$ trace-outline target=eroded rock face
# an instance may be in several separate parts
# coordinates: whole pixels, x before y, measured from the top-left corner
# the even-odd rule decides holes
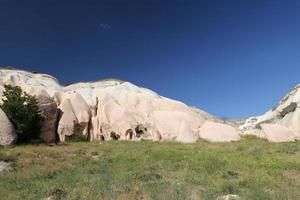
[[[58,91],[62,91],[62,87],[61,87],[56,79],[50,75],[44,74],[33,73],[22,70],[16,70],[0,68],[0,79],[1,79],[0,83],[1,85],[5,84],[9,84],[15,86],[20,86],[21,88],[26,87],[32,87],[36,89],[42,89],[46,91],[52,98],[54,94],[54,93]]]
[[[70,99],[71,104],[73,108],[73,111],[75,115],[77,120],[77,124],[74,126],[76,127],[78,132],[81,133],[86,136],[89,132],[89,123],[91,116],[91,111],[89,106],[85,101],[80,94],[76,93]]]
[[[91,116],[89,129],[90,133],[90,139],[101,139],[110,140],[110,132],[114,132],[120,136],[120,139],[129,140],[149,139],[152,140],[173,140],[185,142],[195,142],[198,138],[198,128],[208,119],[215,119],[207,113],[189,107],[180,102],[162,97],[151,91],[143,88],[140,88],[127,82],[123,82],[112,80],[89,83],[80,83],[67,86],[65,90],[69,92],[75,92],[81,95],[91,109]],[[143,125],[146,130],[142,135],[137,134],[136,129],[138,125]]]
[[[99,123],[97,115],[98,105],[98,98],[94,98],[96,99],[92,102],[91,109],[91,117],[89,127],[89,139],[90,141],[97,140],[104,140],[104,136],[98,133],[100,132]]]
[[[55,142],[57,139],[57,134],[56,130],[57,122],[57,105],[53,98],[43,89],[39,88],[35,88],[31,86],[23,86],[23,90],[29,94],[30,94],[36,97],[40,111],[41,117],[42,115],[41,130],[40,139],[41,139],[46,142]]]
[[[6,115],[2,110],[0,107],[0,146],[10,145],[16,142],[17,138],[17,136],[15,132],[15,130],[13,126],[9,120]]]
[[[6,84],[17,85],[26,91],[33,90],[38,99],[40,107],[46,120],[43,139],[47,141],[52,140],[52,125],[55,124],[55,107],[54,102],[58,105],[57,130],[60,141],[64,141],[66,136],[70,136],[74,134],[79,134],[84,136],[90,140],[111,140],[110,136],[111,132],[115,132],[122,140],[140,140],[140,139],[176,141],[190,143],[195,141],[202,136],[199,132],[200,128],[205,122],[210,121],[216,122],[218,127],[223,122],[201,110],[190,107],[180,102],[163,97],[148,89],[138,87],[130,83],[114,79],[92,82],[71,84],[65,87],[60,86],[56,79],[48,75],[42,74],[35,74],[19,70],[14,70],[0,69],[0,84]],[[137,126],[143,126],[144,130],[142,133],[137,130]]]
[[[57,132],[60,141],[64,141],[66,136],[70,136],[74,134],[80,134],[91,140],[110,140],[110,133],[114,132],[124,140],[138,140],[142,139],[185,142],[190,143],[195,142],[199,137],[214,142],[226,142],[240,140],[239,132],[229,124],[218,119],[201,110],[190,107],[180,102],[163,97],[150,90],[138,87],[130,83],[112,79],[94,82],[80,83],[72,84],[65,87],[60,86],[56,79],[48,75],[32,73],[20,70],[16,70],[0,69],[0,96],[3,91],[3,84],[9,84],[19,86],[28,93],[36,96],[44,119],[41,137],[45,142],[53,142],[57,137]],[[277,106],[263,115],[249,118],[240,127],[242,134],[252,134],[275,142],[280,141],[291,141],[297,139],[300,129],[300,85],[298,85],[285,97],[281,100]],[[145,130],[141,133],[135,128],[142,126]],[[263,124],[271,124],[271,126]]]
[[[198,128],[206,121],[203,117],[191,114],[187,112],[167,110],[168,111],[163,110],[159,111],[154,111],[150,113],[149,119],[154,125],[153,132],[157,131],[161,136],[162,140],[173,140],[180,141],[188,143],[195,142],[198,138]]]
[[[279,101],[277,106],[273,109],[268,111],[264,114],[260,116],[256,116],[254,117],[248,118],[244,124],[239,127],[244,134],[253,133],[259,137],[263,137],[272,142],[282,142],[293,141],[297,139],[297,137],[300,133],[300,84],[295,87],[280,101]]]
[[[53,99],[47,93],[43,93],[36,96],[43,120],[42,122],[40,138],[44,141],[49,143],[51,142],[55,142],[57,139],[57,134],[56,130],[57,126],[57,105]]]
[[[75,130],[75,124],[77,124],[77,119],[74,113],[73,108],[69,99],[68,99],[64,101],[63,102],[59,107],[59,112],[60,116],[58,128],[57,132],[58,132],[59,137],[60,141],[65,141],[65,136],[70,136],[74,134]]]
[[[65,140],[65,136],[70,136],[74,134],[84,135],[87,139],[89,135],[89,125],[91,116],[91,112],[90,108],[85,101],[81,96],[81,95],[75,92],[76,93],[67,94],[61,105],[59,106],[60,114],[61,117],[58,124],[58,134],[61,142]]]
[[[278,124],[285,126],[296,132],[300,133],[300,108],[298,107],[297,106],[293,112],[291,112],[287,113],[283,118],[278,121]]]
[[[261,127],[265,137],[268,141],[275,142],[285,142],[294,141],[298,139],[300,139],[300,134],[284,126],[277,124],[262,124]]]
[[[199,132],[199,136],[204,139],[208,141],[215,142],[227,142],[236,141],[240,140],[240,137],[237,131],[232,127],[228,125],[214,122],[207,121],[203,126],[202,125]]]
[[[41,134],[40,136],[43,141],[48,142],[52,142],[56,141],[57,137],[56,127],[57,117],[57,105],[54,99],[51,95],[55,93],[55,91],[62,91],[62,90],[58,83],[56,79],[48,75],[44,74],[36,74],[20,70],[0,69],[0,102],[2,98],[2,92],[4,89],[3,85],[7,84],[15,86],[21,86],[22,90],[28,93],[28,94],[36,96],[43,120],[41,126]]]

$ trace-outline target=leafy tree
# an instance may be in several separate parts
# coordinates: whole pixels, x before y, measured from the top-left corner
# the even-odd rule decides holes
[[[41,128],[40,124],[42,119],[36,98],[22,91],[22,89],[18,86],[4,85],[5,90],[3,93],[3,102],[0,107],[6,114],[9,119],[12,123],[15,129],[18,136],[18,142],[23,143],[21,142],[26,142],[32,139],[37,139],[39,136]]]

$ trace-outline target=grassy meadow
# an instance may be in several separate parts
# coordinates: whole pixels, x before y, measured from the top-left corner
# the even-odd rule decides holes
[[[143,141],[139,142],[119,141],[95,142],[69,142],[55,146],[39,145],[28,145],[0,148],[0,161],[11,162],[11,170],[0,175],[0,199],[10,200],[25,199],[70,199],[75,200],[104,199],[122,199],[126,200],[143,199],[160,199],[164,200],[189,199],[193,200],[200,199],[206,200],[215,199],[219,196],[230,194],[238,194],[241,199],[252,200],[266,200],[270,199],[285,200],[300,200],[300,142],[274,144],[264,140],[248,137],[238,142],[217,144],[200,141],[195,144],[186,144],[167,142],[159,142]]]

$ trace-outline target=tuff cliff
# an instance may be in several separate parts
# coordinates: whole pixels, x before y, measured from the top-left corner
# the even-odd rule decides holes
[[[2,98],[3,85],[7,84],[19,86],[25,91],[36,96],[44,119],[45,119],[42,127],[41,139],[47,142],[52,142],[57,140],[64,141],[66,137],[76,134],[83,136],[88,140],[111,140],[110,133],[115,132],[121,140],[134,140],[147,139],[157,141],[176,141],[189,143],[195,142],[200,138],[214,142],[223,142],[236,141],[240,139],[240,135],[255,135],[262,138],[265,138],[272,142],[278,142],[293,141],[300,138],[300,85],[298,85],[292,90],[278,104],[275,108],[267,112],[263,115],[249,118],[243,122],[235,123],[220,120],[204,111],[188,106],[181,102],[164,97],[148,89],[140,87],[128,82],[115,79],[108,79],[92,82],[81,82],[65,86],[60,85],[57,79],[49,75],[45,74],[34,73],[22,70],[0,68],[0,94]],[[239,123],[243,123],[238,127]]]
[[[262,115],[250,117],[239,127],[243,134],[251,134],[255,135],[259,137],[265,138],[273,142],[279,142],[292,141],[300,139],[300,84],[298,84],[282,99],[278,103],[274,108],[268,111]]]
[[[200,131],[200,127],[207,122],[213,122],[217,125],[222,124],[221,129],[230,127],[220,120],[213,116],[201,110],[190,107],[181,102],[164,97],[148,89],[139,87],[131,83],[115,79],[109,79],[93,82],[82,82],[73,84],[66,86],[61,86],[55,77],[45,74],[33,73],[26,71],[14,69],[0,69],[0,96],[4,84],[16,85],[21,87],[25,91],[31,94],[36,95],[43,115],[46,120],[42,128],[42,140],[49,142],[53,141],[57,138],[63,142],[65,138],[74,134],[79,134],[84,136],[90,140],[110,140],[110,132],[115,132],[122,140],[137,140],[141,139],[160,140],[169,140],[189,143],[194,142],[201,136]],[[225,141],[238,140],[239,136],[237,132],[234,128],[228,129],[230,133],[217,136],[213,135],[210,128],[206,128],[203,134],[206,135],[205,139],[213,141]]]

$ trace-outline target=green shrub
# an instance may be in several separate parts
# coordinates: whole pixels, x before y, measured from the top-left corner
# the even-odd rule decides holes
[[[135,127],[136,136],[139,137],[147,132],[147,128],[142,124],[140,124]]]
[[[87,140],[86,136],[85,136],[81,134],[74,134],[70,136],[66,136],[65,139],[66,142],[86,142]]]
[[[119,137],[118,136],[115,132],[112,131],[110,134],[111,139],[114,140],[118,140]]]
[[[18,136],[18,142],[20,143],[27,142],[33,139],[37,139],[39,137],[41,126],[40,126],[42,118],[40,112],[36,98],[22,91],[22,89],[18,86],[4,85],[5,90],[3,93],[3,102],[0,107],[6,114],[9,119],[12,123]]]

